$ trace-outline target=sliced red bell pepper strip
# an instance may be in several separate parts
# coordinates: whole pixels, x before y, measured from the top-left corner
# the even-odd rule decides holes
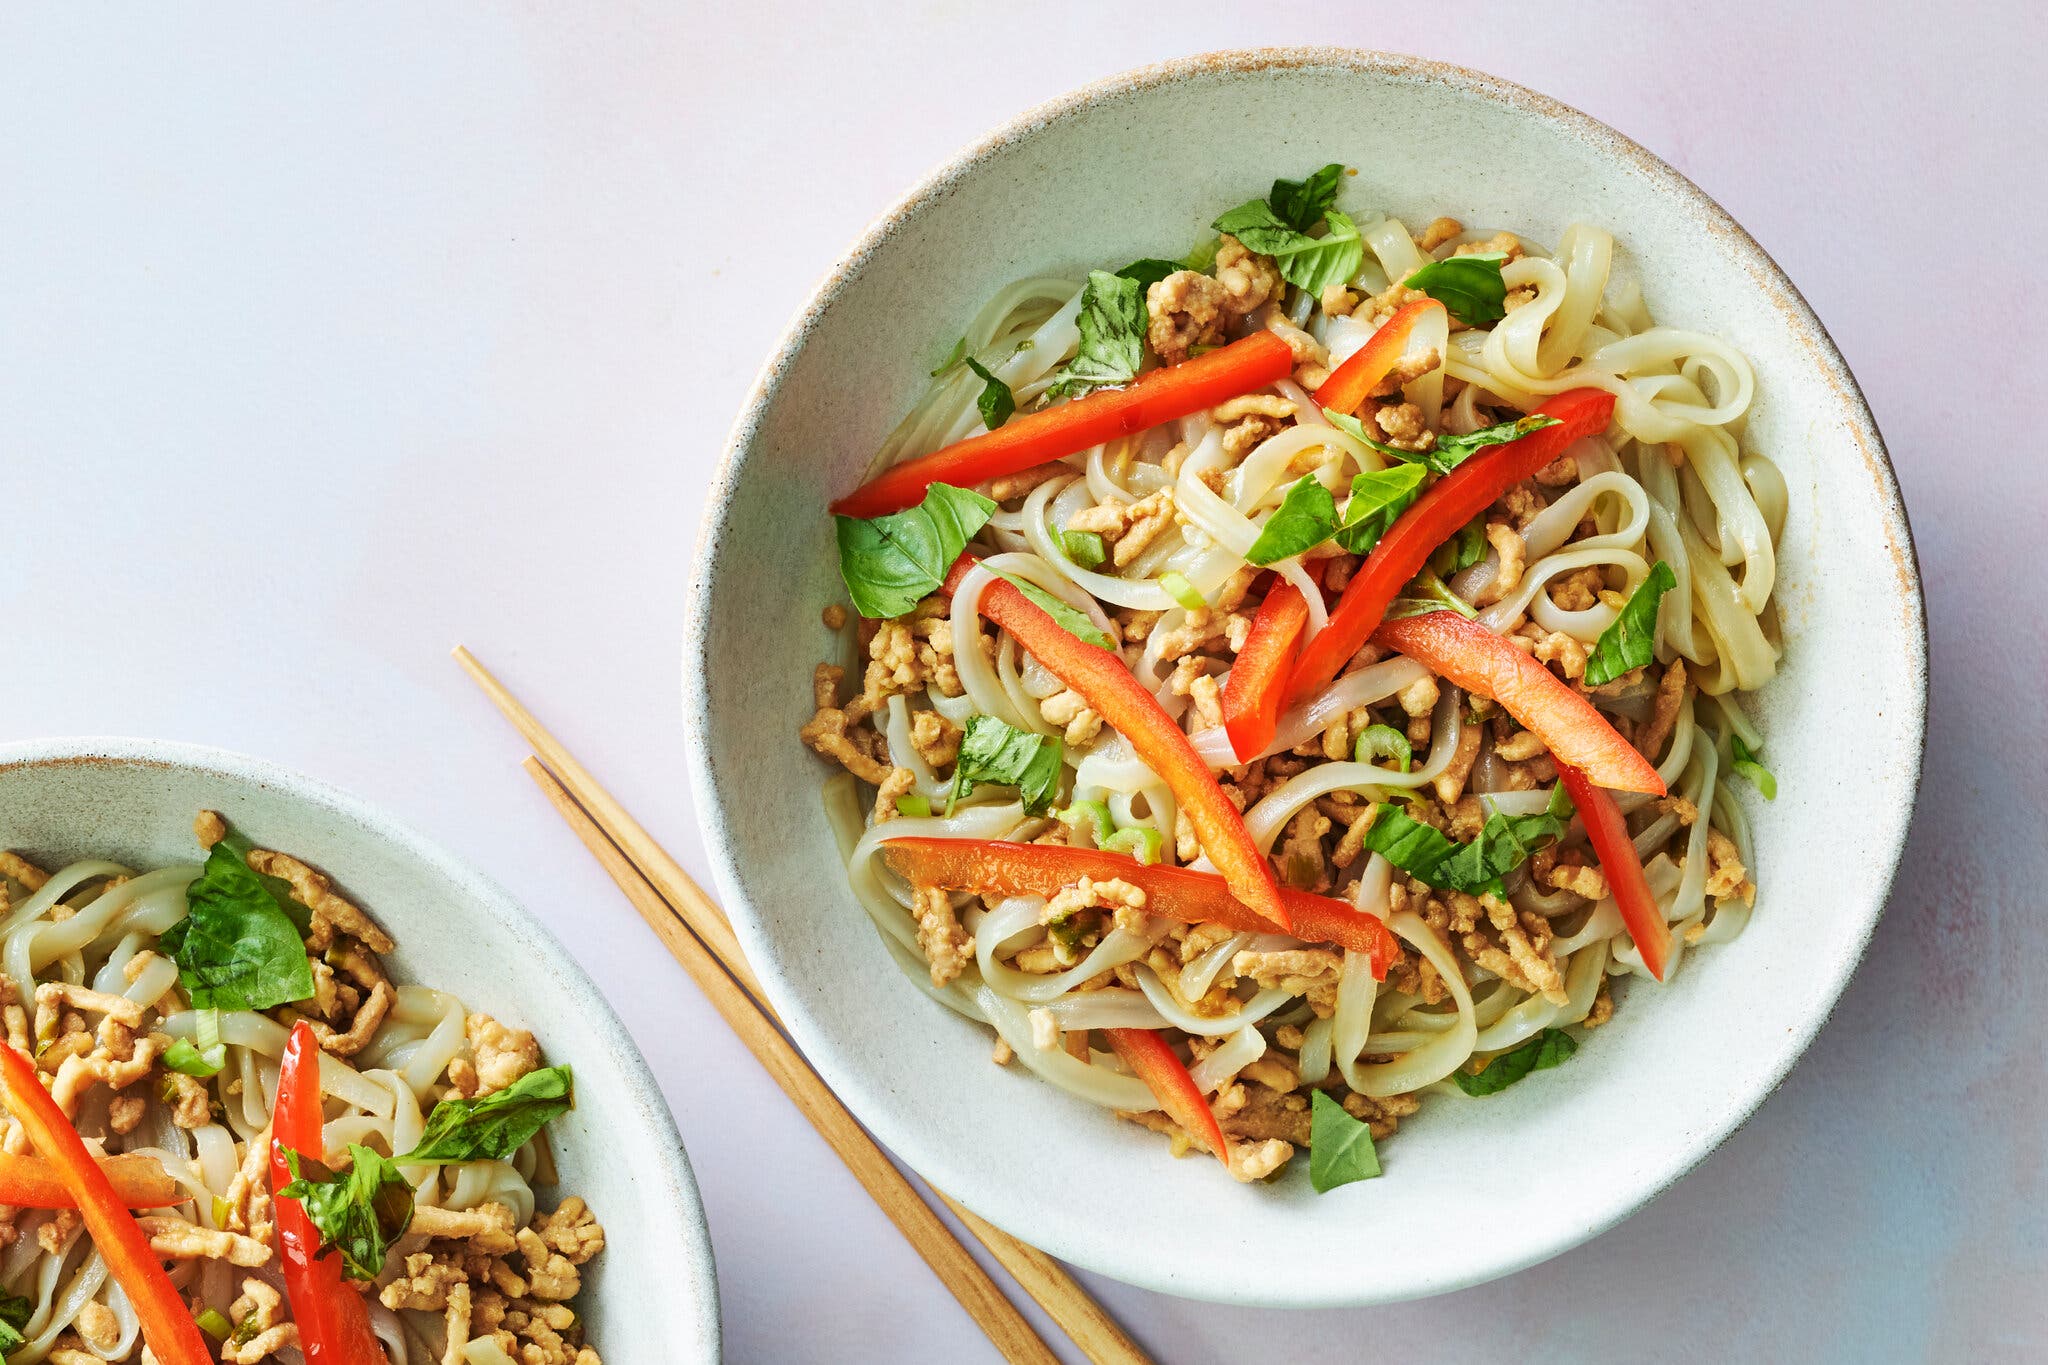
[[[1047,669],[1080,695],[1102,720],[1128,740],[1140,758],[1165,781],[1193,825],[1201,847],[1229,885],[1231,893],[1273,926],[1291,928],[1269,861],[1251,839],[1238,813],[1184,733],[1114,652],[1079,640],[1005,579],[993,578],[981,595],[978,611],[1009,633]],[[947,591],[955,591],[963,574],[974,565],[970,556],[962,556],[947,579]]]
[[[1582,768],[1596,784],[1613,789],[1664,795],[1667,787],[1649,760],[1623,738],[1593,706],[1532,657],[1480,623],[1446,610],[1383,623],[1373,637],[1377,642],[1420,663],[1467,691],[1492,698],[1542,741],[1559,766]]]
[[[1298,701],[1329,683],[1367,640],[1402,587],[1424,567],[1430,554],[1508,489],[1555,460],[1575,440],[1604,431],[1613,413],[1614,395],[1595,387],[1559,393],[1535,410],[1560,420],[1555,424],[1475,455],[1436,482],[1390,527],[1347,583],[1325,628],[1303,647],[1288,689],[1288,702]]]
[[[1151,1091],[1167,1115],[1184,1130],[1203,1143],[1229,1168],[1231,1150],[1218,1122],[1188,1070],[1166,1041],[1152,1030],[1139,1028],[1109,1028],[1102,1030],[1116,1054]]]
[[[1365,403],[1404,357],[1418,325],[1433,313],[1444,314],[1444,305],[1433,298],[1414,301],[1400,306],[1360,349],[1345,360],[1314,393],[1315,402],[1324,409],[1350,415]]]
[[[1672,939],[1669,925],[1654,901],[1640,860],[1619,809],[1609,795],[1578,769],[1560,764],[1559,775],[1580,814],[1611,894],[1644,964],[1656,980],[1663,981]]]
[[[1309,619],[1308,604],[1298,588],[1283,579],[1272,586],[1255,617],[1242,649],[1236,655],[1222,690],[1221,702],[1225,729],[1238,760],[1248,763],[1257,757],[1274,737],[1302,631]]]
[[[1294,366],[1291,350],[1278,336],[1261,331],[1184,363],[1146,374],[1124,388],[1099,391],[1058,406],[1016,417],[994,431],[971,437],[923,457],[896,465],[831,505],[832,512],[858,518],[876,517],[916,505],[934,481],[966,488],[1186,416],[1288,377]]]
[[[302,1347],[309,1365],[385,1365],[386,1357],[371,1328],[366,1299],[346,1282],[340,1255],[320,1256],[321,1237],[299,1200],[279,1194],[293,1179],[284,1154],[286,1148],[317,1161],[325,1160],[324,1119],[319,1072],[320,1046],[308,1022],[296,1022],[284,1050],[273,1112],[271,1174],[281,1267],[293,1320],[298,1323]]]
[[[66,1185],[96,1248],[140,1319],[143,1339],[161,1365],[211,1365],[213,1355],[191,1312],[171,1282],[143,1230],[71,1124],[41,1084],[34,1063],[15,1048],[0,1043],[0,1076],[5,1076],[7,1108],[22,1125],[31,1144]]]
[[[1085,876],[1098,881],[1118,878],[1146,892],[1146,913],[1188,924],[1219,923],[1240,932],[1265,932],[1272,926],[1244,906],[1219,876],[1178,867],[1140,864],[1124,855],[1091,849],[990,840],[908,837],[884,841],[879,851],[885,864],[908,881],[991,896],[1053,895]],[[1338,899],[1281,887],[1295,936],[1307,942],[1330,942],[1365,955],[1375,978],[1380,980],[1399,955],[1400,946],[1384,922]]]
[[[50,1209],[76,1208],[71,1188],[49,1161],[34,1156],[0,1153],[0,1205]],[[98,1162],[122,1204],[131,1209],[160,1208],[180,1203],[191,1197],[164,1169],[154,1157],[136,1154],[100,1158]]]

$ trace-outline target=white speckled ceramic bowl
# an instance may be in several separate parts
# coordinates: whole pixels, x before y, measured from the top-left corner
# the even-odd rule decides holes
[[[1852,376],[1789,280],[1727,214],[1671,168],[1595,120],[1527,90],[1466,70],[1385,54],[1313,50],[1225,54],[1174,62],[1110,80],[1031,112],[937,171],[870,229],[825,281],[768,364],[734,432],[709,502],[686,648],[694,780],[720,884],[742,940],[796,1040],[863,1122],[922,1174],[998,1225],[1060,1257],[1130,1282],[1182,1295],[1273,1305],[1367,1304],[1449,1291],[1534,1264],[1610,1227],[1691,1168],[1764,1100],[1821,1025],[1854,967],[1884,904],[1911,814],[1924,728],[1926,641],[1914,557],[1893,474]],[[1565,1068],[1483,1102],[1432,1101],[1383,1150],[1385,1178],[1318,1197],[1298,1173],[1269,1186],[1235,1186],[1209,1161],[1171,1161],[1159,1139],[989,1059],[990,1035],[933,1004],[900,978],[849,893],[816,794],[825,772],[794,736],[810,711],[808,675],[829,644],[816,615],[841,595],[825,502],[851,487],[977,305],[1013,277],[1182,252],[1219,210],[1332,159],[1360,168],[1344,202],[1382,208],[1416,226],[1441,213],[1551,241],[1578,218],[1610,227],[1660,321],[1722,335],[1754,358],[1759,385],[1745,440],[1780,463],[1793,492],[1776,593],[1787,645],[1783,670],[1757,702],[1781,796],[1752,810],[1763,890],[1752,925],[1740,940],[1688,958],[1672,986],[1630,989],[1617,1018]]]
[[[539,922],[492,882],[420,835],[353,797],[265,762],[212,749],[150,740],[41,740],[0,747],[0,847],[16,849],[48,866],[90,855],[146,867],[196,859],[191,822],[200,808],[218,809],[261,845],[289,851],[322,869],[375,916],[400,944],[389,963],[396,975],[451,991],[466,1003],[536,1033],[549,1059],[574,1065],[577,1107],[551,1126],[564,1190],[584,1196],[607,1229],[608,1250],[589,1266],[582,1301],[591,1340],[612,1365],[718,1361],[719,1321],[713,1263],[704,1216],[686,1156],[658,1086],[598,989]]]

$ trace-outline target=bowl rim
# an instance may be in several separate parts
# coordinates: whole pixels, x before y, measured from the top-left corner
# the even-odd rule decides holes
[[[1677,200],[1747,268],[1834,396],[1879,493],[1907,631],[1913,703],[1906,714],[1909,779],[1893,797],[1899,829],[1875,897],[1836,972],[1814,983],[1817,1002],[1788,1030],[1792,1043],[1764,1084],[1735,1103],[1722,1123],[1703,1131],[1683,1158],[1656,1172],[1609,1212],[1565,1228],[1524,1255],[1489,1262],[1478,1256],[1466,1270],[1394,1294],[1365,1292],[1335,1276],[1298,1276],[1287,1291],[1204,1286],[1203,1298],[1254,1306],[1303,1308],[1367,1306],[1451,1292],[1512,1274],[1571,1250],[1614,1227],[1676,1184],[1743,1127],[1783,1082],[1835,1010],[1891,899],[1912,823],[1924,762],[1929,683],[1929,634],[1915,542],[1895,470],[1862,391],[1826,328],[1784,270],[1730,213],[1685,175],[1613,127],[1555,98],[1473,68],[1402,54],[1330,44],[1216,50],[1153,63],[1102,78],[1030,107],[941,163],[871,221],[815,286],[759,370],[711,474],[687,593],[682,676],[688,770],[708,859],[738,937],[787,1029],[828,1084],[886,1146],[953,1198],[1053,1255],[1142,1288],[1191,1298],[1190,1287],[1146,1261],[1113,1263],[1061,1237],[1059,1221],[1025,1218],[1021,1201],[991,1214],[969,1182],[947,1178],[965,1170],[859,1080],[828,1031],[815,1027],[801,992],[782,967],[742,881],[704,740],[712,732],[708,680],[708,614],[714,577],[708,557],[737,488],[740,466],[783,379],[817,325],[894,234],[988,159],[1060,119],[1190,77],[1316,70],[1438,84],[1503,104],[1631,166],[1662,193]]]
[[[18,770],[82,766],[171,768],[251,784],[324,809],[399,849],[408,859],[428,866],[457,886],[465,898],[509,934],[520,947],[547,955],[561,969],[558,978],[578,1013],[618,1040],[611,1052],[626,1074],[635,1121],[646,1124],[661,1164],[642,1188],[643,1197],[661,1192],[673,1215],[667,1245],[635,1250],[658,1254],[677,1279],[702,1287],[691,1297],[695,1323],[676,1323],[677,1357],[716,1363],[722,1353],[719,1296],[707,1221],[693,1171],[658,1082],[614,1009],[582,966],[539,918],[478,868],[368,800],[270,761],[229,750],[186,742],[122,737],[53,737],[0,744],[0,780]]]

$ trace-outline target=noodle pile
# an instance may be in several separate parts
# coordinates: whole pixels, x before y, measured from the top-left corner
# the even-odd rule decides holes
[[[303,1360],[280,1269],[270,1174],[270,1112],[291,1021],[314,1020],[326,1106],[324,1162],[346,1169],[351,1143],[390,1157],[416,1151],[438,1103],[501,1095],[534,1075],[541,1060],[531,1035],[505,1026],[428,985],[392,983],[378,959],[391,940],[315,872],[285,855],[254,850],[248,863],[274,872],[280,904],[312,925],[304,945],[316,986],[314,997],[269,1010],[194,1010],[165,935],[188,916],[188,893],[207,871],[195,862],[140,872],[107,860],[84,859],[47,873],[14,853],[0,853],[0,995],[9,1043],[34,1057],[58,1105],[91,1147],[159,1164],[181,1202],[136,1213],[175,1286],[225,1361]],[[569,1301],[604,1235],[579,1198],[542,1213],[538,1191],[556,1180],[545,1134],[537,1132],[507,1158],[398,1166],[414,1200],[409,1229],[391,1242],[376,1282],[362,1285],[374,1331],[393,1365],[462,1360],[471,1365],[599,1365]],[[8,1365],[143,1359],[137,1314],[73,1211],[0,1207],[0,1311],[23,1340],[5,1353]],[[20,1125],[0,1119],[0,1151],[30,1152]],[[196,823],[204,843],[220,840],[228,830],[210,811]]]
[[[896,621],[853,621],[842,633],[860,693],[839,702],[835,669],[820,672],[820,716],[839,715],[855,752],[825,790],[853,890],[906,975],[940,1003],[995,1030],[998,1050],[1069,1093],[1168,1134],[1180,1151],[1195,1140],[1091,1030],[1150,1028],[1170,1040],[1231,1139],[1266,1153],[1244,1176],[1267,1174],[1310,1138],[1310,1094],[1320,1089],[1384,1138],[1427,1090],[1452,1094],[1489,1060],[1561,1028],[1605,1023],[1619,978],[1648,976],[1576,824],[1484,897],[1433,888],[1358,845],[1359,822],[1394,809],[1467,842],[1490,814],[1532,815],[1550,808],[1556,765],[1499,707],[1370,644],[1318,693],[1288,708],[1266,756],[1240,764],[1213,706],[1266,584],[1288,581],[1305,590],[1311,637],[1326,624],[1322,590],[1340,588],[1360,561],[1326,543],[1259,572],[1244,558],[1296,480],[1312,476],[1341,498],[1355,475],[1391,466],[1388,452],[1329,421],[1308,394],[1413,293],[1401,281],[1460,250],[1505,250],[1506,315],[1488,326],[1451,326],[1439,363],[1360,415],[1374,439],[1417,416],[1430,434],[1466,434],[1530,411],[1550,395],[1593,386],[1615,395],[1613,424],[1487,510],[1476,561],[1443,573],[1449,593],[1587,697],[1655,766],[1669,797],[1616,795],[1678,956],[1739,935],[1752,912],[1754,853],[1730,766],[1763,746],[1736,699],[1772,678],[1780,653],[1771,597],[1788,492],[1774,464],[1740,444],[1755,381],[1747,358],[1719,338],[1655,323],[1606,230],[1574,225],[1552,251],[1441,220],[1419,239],[1392,217],[1360,218],[1366,253],[1348,289],[1281,288],[1229,332],[1275,331],[1293,346],[1297,372],[1261,392],[1275,403],[1233,403],[1111,441],[981,492],[1000,503],[971,549],[983,562]],[[1095,899],[1077,918],[1050,917],[1046,898],[948,895],[938,907],[882,864],[882,841],[910,836],[1095,845],[1103,830],[1070,813],[1098,802],[1115,828],[1156,830],[1161,858],[1207,866],[1168,785],[1113,728],[1091,725],[1061,681],[973,610],[994,570],[1058,596],[1118,642],[1131,671],[1190,735],[1283,883],[1339,898],[1387,922],[1404,952],[1381,983],[1358,954],[1272,934],[1175,923]],[[1030,409],[1080,345],[1081,282],[1045,277],[1020,281],[993,297],[968,326],[963,349]],[[1029,817],[1012,788],[983,784],[956,798],[947,744],[976,715],[1065,741],[1055,809]],[[982,377],[958,363],[943,371],[879,451],[877,472],[982,432]],[[1656,615],[1655,660],[1601,687],[1584,682],[1585,659],[1660,560],[1676,580]],[[1072,524],[1108,528],[1161,507],[1172,517],[1136,554],[1085,567],[1069,550]],[[957,971],[931,954],[930,919],[950,908],[972,947]],[[1385,725],[1413,742],[1412,766],[1352,749],[1366,728]],[[890,773],[880,800],[855,775],[863,755]],[[1154,338],[1170,288],[1151,285]]]

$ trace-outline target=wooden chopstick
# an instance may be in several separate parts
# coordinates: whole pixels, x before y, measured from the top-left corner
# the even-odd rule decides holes
[[[735,1032],[979,1324],[1007,1361],[1059,1365],[1058,1360],[984,1272],[781,1034],[669,908],[666,902],[536,757],[524,761],[535,782]]]
[[[456,648],[455,657],[540,757],[526,761],[530,774],[685,967],[697,976],[685,952],[708,953],[731,975],[757,1019],[776,1018],[720,907],[611,795],[465,648]],[[1148,1358],[1056,1260],[985,1222],[935,1189],[940,1199],[1096,1365],[1152,1365]],[[938,1260],[918,1238],[936,1233],[986,1284],[986,1278],[884,1157],[880,1164],[930,1221],[927,1225],[909,1213],[915,1232],[873,1184],[868,1189],[971,1312],[975,1311],[980,1289],[947,1279],[952,1259],[941,1247]],[[798,1057],[797,1062],[866,1149],[879,1157],[879,1151]],[[1019,1319],[1031,1347],[1042,1353],[1045,1348]],[[840,1154],[868,1185],[853,1157],[843,1148]],[[795,1052],[771,1026],[768,1030],[795,1057]],[[752,1048],[754,1042],[743,1028],[734,1025]],[[663,913],[655,915],[650,893]]]

